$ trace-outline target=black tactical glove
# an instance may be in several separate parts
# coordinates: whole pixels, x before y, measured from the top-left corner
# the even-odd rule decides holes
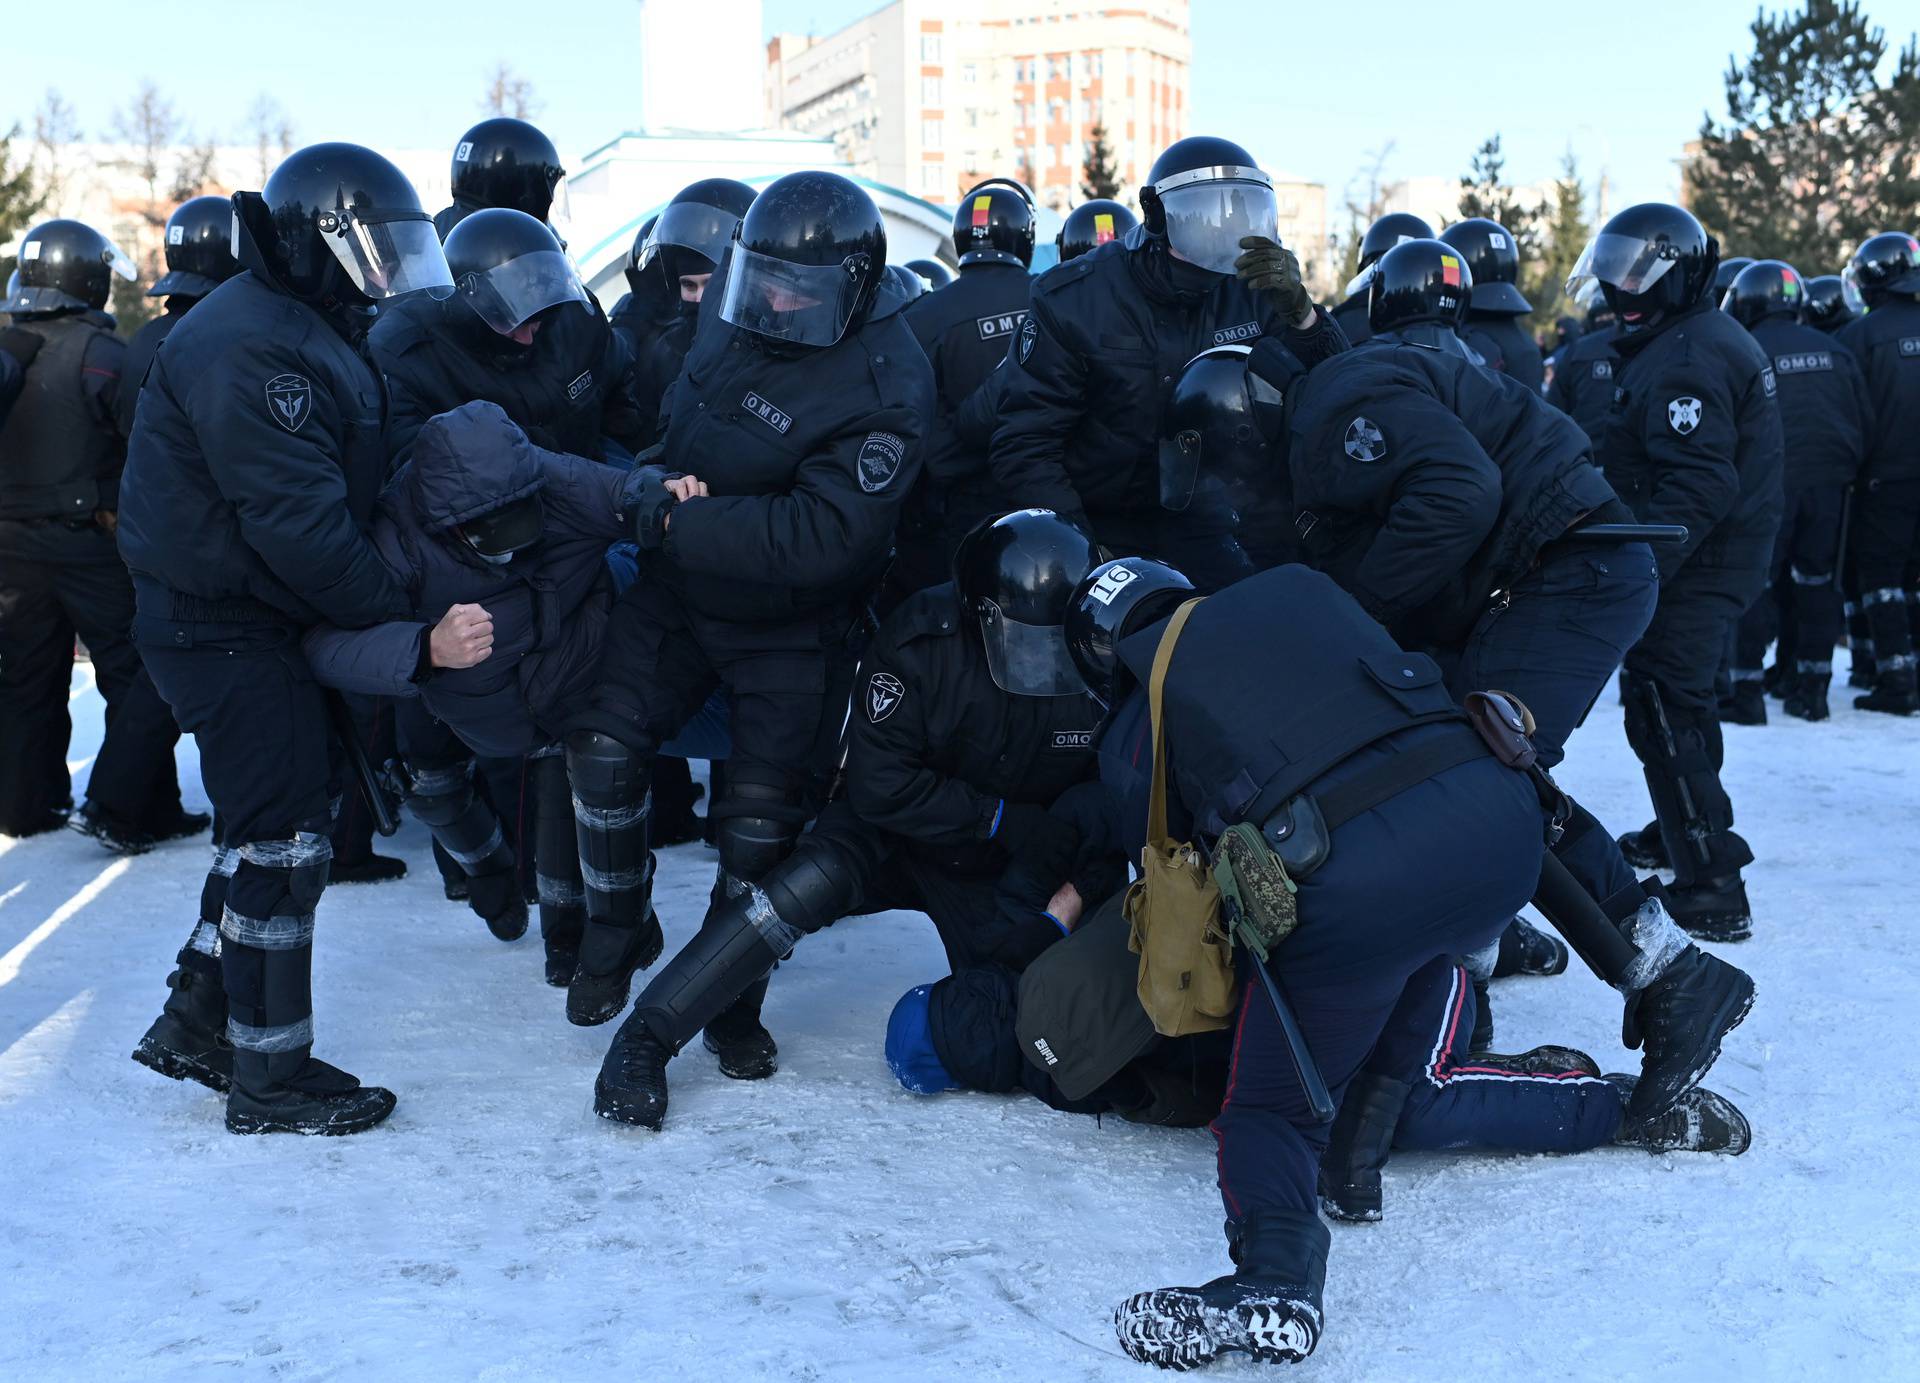
[[[12,356],[23,369],[29,366],[44,342],[44,337],[15,325],[0,332],[0,349]]]
[[[1071,822],[1030,804],[1007,804],[995,837],[1007,852],[1009,861],[996,890],[996,910],[1007,922],[1016,924],[1044,916],[1049,903],[1073,870],[1080,845],[1080,832]]]
[[[1240,244],[1245,252],[1235,260],[1236,275],[1253,290],[1269,298],[1290,327],[1313,312],[1314,304],[1302,280],[1298,260],[1292,252],[1273,240],[1258,236],[1241,238]]]
[[[679,478],[679,474],[656,465],[636,466],[630,473],[622,493],[622,508],[632,523],[636,542],[643,551],[658,551],[664,543],[668,513],[678,500],[666,487],[667,480]]]

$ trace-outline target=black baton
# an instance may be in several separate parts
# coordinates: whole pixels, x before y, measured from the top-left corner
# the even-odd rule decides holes
[[[1275,1012],[1296,1073],[1317,1122],[1327,1124],[1335,1119],[1337,1111],[1327,1087],[1300,1029],[1296,1018],[1265,963],[1252,950],[1243,948],[1245,955],[1256,967]]]
[[[362,797],[370,811],[376,832],[383,837],[390,837],[397,832],[399,824],[382,790],[360,738],[350,710],[342,696],[336,691],[328,691],[326,698],[330,716],[336,736],[340,741]]]
[[[1566,537],[1620,543],[1637,542],[1660,543],[1685,543],[1689,536],[1689,529],[1683,525],[1642,524],[1634,523],[1598,523],[1577,527],[1569,531]]]

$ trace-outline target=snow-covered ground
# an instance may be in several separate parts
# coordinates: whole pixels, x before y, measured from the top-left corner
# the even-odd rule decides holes
[[[505,946],[441,896],[423,832],[410,824],[393,843],[412,867],[403,883],[329,891],[315,956],[319,1053],[401,1097],[388,1125],[349,1140],[229,1137],[215,1094],[162,1079],[126,1058],[164,997],[163,977],[195,914],[206,843],[180,843],[125,863],[73,833],[0,844],[0,1379],[1142,1378],[1113,1343],[1110,1308],[1133,1289],[1207,1279],[1225,1262],[1209,1136],[1055,1114],[1029,1099],[905,1094],[880,1057],[885,1017],[900,992],[941,972],[931,925],[906,913],[842,924],[808,942],[775,979],[766,1016],[782,1047],[781,1072],[759,1085],[728,1082],[697,1048],[676,1061],[669,1126],[659,1135],[604,1124],[590,1113],[591,1081],[611,1031],[567,1026],[560,993],[541,984],[538,939]],[[1761,863],[1750,872],[1759,935],[1734,954],[1758,978],[1759,1002],[1709,1080],[1753,1118],[1756,1146],[1740,1160],[1608,1150],[1578,1157],[1403,1156],[1388,1170],[1386,1223],[1334,1232],[1325,1340],[1308,1373],[1327,1380],[1897,1378],[1920,1368],[1920,1063],[1915,864],[1920,855],[1920,725],[1840,710],[1823,726],[1785,719],[1728,732],[1728,782]],[[1615,996],[1582,972],[1495,991],[1502,1049],[1566,1040],[1625,1070]],[[1609,697],[1574,743],[1565,781],[1617,830],[1643,823],[1645,796]],[[713,857],[694,845],[664,854],[659,905],[673,946],[696,924]],[[72,761],[80,784],[101,726],[97,696],[80,693]],[[180,757],[190,802],[201,800],[190,741]]]

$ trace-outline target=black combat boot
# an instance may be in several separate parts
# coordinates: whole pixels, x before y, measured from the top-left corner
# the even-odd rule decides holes
[[[1914,670],[1911,666],[1882,669],[1874,682],[1870,693],[1852,698],[1855,709],[1901,716],[1909,716],[1920,710],[1920,695],[1916,695]]]
[[[541,911],[541,933],[545,956],[545,982],[551,986],[568,989],[578,968],[578,959],[584,924],[584,916],[572,916],[562,913],[551,917],[544,904]]]
[[[644,921],[639,927],[629,928],[591,918],[585,924],[579,945],[577,965],[567,989],[566,1016],[576,1026],[595,1026],[611,1020],[627,1006],[634,972],[650,967],[663,951],[664,937],[658,918],[651,904],[649,890]],[[649,886],[652,866],[649,860]]]
[[[1720,1153],[1738,1157],[1751,1145],[1751,1126],[1741,1111],[1724,1097],[1703,1087],[1694,1087],[1662,1114],[1639,1123],[1627,1118],[1612,1140],[1616,1146],[1639,1147],[1653,1153],[1684,1151]],[[1605,1078],[1620,1088],[1631,1100],[1637,1079],[1630,1074],[1610,1073]]]
[[[166,979],[170,992],[162,1011],[139,1041],[131,1055],[134,1060],[171,1079],[192,1080],[220,1093],[228,1092],[231,1080],[232,1049],[227,1038],[227,1000],[221,977],[220,960],[187,947],[178,954],[176,968]]]
[[[768,980],[762,978],[749,987],[729,1008],[707,1024],[703,1034],[703,1045],[716,1056],[722,1073],[735,1080],[765,1079],[777,1071],[777,1045],[759,1018]]]
[[[468,881],[468,905],[495,937],[503,941],[515,941],[525,934],[528,923],[528,910],[521,886],[515,872],[510,868],[506,870],[472,875]]]
[[[1322,1331],[1322,1294],[1329,1232],[1312,1214],[1282,1212],[1241,1226],[1234,1247],[1239,1270],[1198,1287],[1174,1287],[1134,1294],[1115,1310],[1115,1327],[1122,1349],[1133,1359],[1182,1372],[1207,1363],[1224,1353],[1243,1353],[1267,1363],[1300,1362],[1312,1354]]]
[[[1718,1058],[1724,1037],[1742,1022],[1752,1006],[1756,988],[1747,973],[1690,944],[1652,982],[1628,996],[1623,1021],[1623,1044],[1630,1049],[1643,1049],[1641,1074],[1629,1100],[1629,1122],[1642,1123],[1663,1114],[1704,1076]]]
[[[669,1102],[666,1068],[674,1052],[655,1036],[637,1009],[622,1025],[606,1055],[595,1083],[594,1108],[599,1117],[656,1131],[662,1129]]]
[[[1668,870],[1672,868],[1658,822],[1654,821],[1637,831],[1624,834],[1618,838],[1617,843],[1624,859],[1634,869],[1647,871]]]
[[[1701,877],[1685,885],[1675,884],[1666,889],[1668,910],[1680,927],[1696,939],[1724,943],[1742,942],[1752,936],[1752,917],[1743,880],[1737,871],[1729,875]]]
[[[129,822],[123,820],[88,801],[72,814],[67,823],[70,828],[94,840],[110,852],[127,856],[141,855],[153,849],[157,842],[153,835]]]
[[[1383,1218],[1382,1171],[1388,1160],[1399,1119],[1412,1088],[1410,1083],[1363,1071],[1348,1084],[1319,1165],[1318,1188],[1321,1210],[1331,1219],[1346,1222],[1377,1222]]]
[[[1494,979],[1515,976],[1555,976],[1565,972],[1569,962],[1569,949],[1557,938],[1535,928],[1523,920],[1515,917],[1500,937],[1498,954],[1493,973]]]
[[[281,1133],[330,1136],[352,1134],[370,1129],[385,1120],[395,1107],[396,1097],[387,1089],[361,1085],[356,1077],[311,1057],[309,1047],[283,1053],[262,1053],[236,1049],[233,1055],[233,1083],[228,1096],[225,1127],[233,1134]]]
[[[1744,679],[1734,682],[1731,698],[1722,706],[1719,717],[1722,722],[1759,727],[1768,723],[1764,688],[1759,680]]]
[[[1785,688],[1783,710],[1787,715],[1811,722],[1826,721],[1830,716],[1829,701],[1830,674],[1801,673]]]
[[[343,863],[337,859],[331,863],[328,874],[328,884],[369,884],[398,880],[407,874],[407,864],[401,859],[370,853],[361,858]]]

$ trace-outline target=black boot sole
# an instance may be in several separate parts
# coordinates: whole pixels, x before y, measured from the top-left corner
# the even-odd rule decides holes
[[[667,1108],[666,1102],[645,1098],[638,1099],[619,1093],[597,1080],[595,1085],[594,1108],[596,1115],[609,1121],[647,1129],[658,1132],[662,1129]]]
[[[218,1093],[227,1094],[231,1086],[230,1075],[205,1062],[167,1047],[144,1036],[130,1055],[134,1061],[172,1080],[194,1082]]]
[[[1751,916],[1733,917],[1720,917],[1706,916],[1692,919],[1675,918],[1677,925],[1693,939],[1722,944],[1736,944],[1751,939],[1753,932]]]
[[[1725,1038],[1740,1026],[1750,1012],[1756,996],[1756,990],[1751,977],[1741,973],[1738,982],[1717,1009],[1711,1028],[1714,1034],[1700,1050],[1700,1056],[1667,1101],[1653,1110],[1635,1106],[1641,1092],[1650,1084],[1642,1077],[1636,1085],[1625,1112],[1626,1121],[1630,1124],[1644,1123],[1663,1114],[1699,1083],[1718,1060]]]
[[[286,1133],[308,1136],[346,1136],[370,1130],[386,1120],[396,1107],[397,1102],[389,1092],[384,1100],[377,1102],[364,1113],[346,1118],[319,1120],[300,1120],[278,1116],[228,1110],[225,1121],[227,1132],[238,1135]]]
[[[1626,863],[1633,869],[1654,872],[1671,869],[1671,864],[1665,854],[1664,847],[1656,854],[1627,837],[1619,837],[1616,842]]]
[[[1290,1328],[1293,1323],[1271,1308],[1251,1303],[1227,1309],[1211,1306],[1190,1291],[1163,1289],[1134,1295],[1115,1310],[1115,1325],[1123,1350],[1133,1359],[1177,1371],[1192,1370],[1226,1353],[1244,1353],[1264,1363],[1295,1363],[1304,1361],[1314,1349],[1311,1341],[1303,1349]]]
[[[753,1051],[740,1051],[736,1045],[718,1041],[709,1033],[703,1033],[703,1044],[707,1050],[716,1056],[721,1073],[735,1080],[758,1080],[768,1078],[777,1072],[777,1048],[768,1036],[764,1049],[756,1042]]]
[[[528,927],[529,913],[523,901],[497,919],[482,919],[494,937],[504,942],[516,941],[525,935]]]

